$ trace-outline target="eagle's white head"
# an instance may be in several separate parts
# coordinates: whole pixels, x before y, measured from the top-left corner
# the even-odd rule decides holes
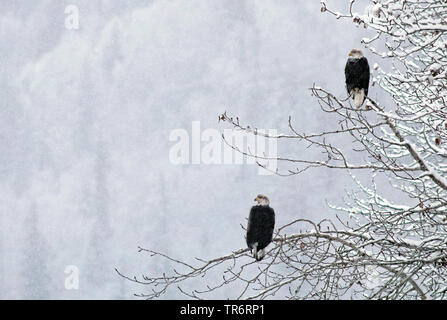
[[[262,194],[260,194],[253,200],[259,203],[258,204],[258,205],[267,206],[269,205],[269,198],[266,196]]]
[[[363,52],[359,49],[352,49],[349,53],[349,57],[357,59],[359,59],[363,57]]]

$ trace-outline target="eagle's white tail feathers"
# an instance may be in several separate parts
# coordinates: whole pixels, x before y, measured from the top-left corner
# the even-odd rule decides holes
[[[364,89],[354,89],[353,95],[354,103],[354,104],[356,108],[360,108],[361,107],[363,103],[365,98],[365,94]]]
[[[255,261],[260,261],[264,258],[265,254],[265,249],[262,249],[258,251],[258,242],[257,242],[252,245],[253,253],[253,257],[257,260]]]
[[[252,249],[253,247],[254,252],[253,250],[253,256],[257,261],[258,257],[257,259],[258,250],[257,249],[258,243],[256,243],[258,242],[254,243]]]

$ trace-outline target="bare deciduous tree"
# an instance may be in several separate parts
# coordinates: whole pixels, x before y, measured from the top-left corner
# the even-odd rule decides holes
[[[340,19],[352,19],[354,23],[373,31],[375,36],[361,40],[371,53],[393,64],[389,69],[374,65],[376,77],[372,80],[391,96],[388,103],[368,99],[361,109],[355,109],[349,100],[337,97],[326,89],[314,86],[310,90],[316,99],[320,111],[333,117],[333,126],[315,134],[306,134],[295,128],[289,119],[290,133],[273,136],[257,131],[254,125],[243,125],[238,117],[222,113],[220,120],[253,135],[261,134],[270,139],[292,139],[323,152],[321,159],[277,156],[276,161],[294,166],[285,173],[277,171],[278,175],[295,175],[311,168],[345,169],[350,173],[359,169],[370,173],[372,183],[368,187],[354,177],[359,190],[348,194],[349,198],[343,207],[331,206],[341,212],[334,223],[327,219],[317,223],[304,219],[298,219],[278,228],[264,260],[260,264],[251,258],[247,249],[241,249],[209,261],[198,259],[193,265],[141,247],[140,250],[170,260],[176,267],[170,274],[129,277],[116,272],[132,281],[147,285],[151,291],[138,296],[154,298],[164,294],[169,287],[175,286],[188,297],[200,298],[232,283],[244,284],[241,291],[231,298],[264,299],[281,292],[291,299],[329,299],[352,298],[387,299],[444,299],[447,291],[447,130],[447,34],[447,2],[436,0],[404,0],[372,1],[365,14],[357,14],[355,1],[350,0],[347,13],[336,12],[321,1],[321,10]],[[182,283],[193,278],[205,277],[216,270],[223,273],[221,281],[190,291],[182,290]],[[391,200],[389,192],[382,192],[376,181],[385,178],[390,182],[393,190],[401,195],[399,204]],[[270,158],[245,152],[247,156],[254,156],[261,166]],[[348,136],[353,141],[351,145],[336,144],[341,136]],[[361,155],[360,160],[351,158],[352,154]]]

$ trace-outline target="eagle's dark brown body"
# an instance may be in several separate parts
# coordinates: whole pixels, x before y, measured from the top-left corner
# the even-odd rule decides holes
[[[345,75],[346,87],[348,94],[352,96],[356,101],[356,95],[361,94],[360,101],[357,101],[356,107],[361,107],[357,104],[362,104],[367,96],[368,92],[370,77],[370,70],[368,62],[364,56],[360,58],[349,58],[346,64],[345,69]]]
[[[272,240],[273,233],[275,222],[275,214],[273,209],[267,205],[257,205],[252,207],[249,215],[247,229],[247,234],[246,241],[249,248],[257,252],[265,248]],[[255,257],[258,261],[264,258],[257,255]]]

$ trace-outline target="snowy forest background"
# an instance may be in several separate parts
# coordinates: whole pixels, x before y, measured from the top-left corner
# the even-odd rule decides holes
[[[308,90],[315,82],[342,97],[346,96],[343,71],[349,50],[358,46],[368,30],[353,27],[349,21],[338,21],[320,12],[320,1],[98,1],[3,1],[0,5],[1,106],[0,111],[0,299],[126,299],[145,289],[118,276],[114,268],[128,274],[159,272],[167,269],[168,265],[155,265],[143,254],[137,252],[138,246],[155,249],[185,261],[194,257],[208,258],[225,254],[246,245],[240,224],[244,224],[255,195],[263,193],[269,196],[280,226],[298,217],[317,220],[334,215],[325,202],[339,204],[353,182],[343,171],[312,170],[290,178],[259,175],[256,165],[173,165],[168,158],[173,142],[168,140],[171,130],[182,128],[191,133],[191,121],[200,121],[202,128],[224,129],[217,121],[219,113],[229,111],[262,126],[285,132],[289,115],[294,118],[296,127],[309,132],[325,127],[328,119],[315,112],[315,101]],[[64,25],[66,5],[79,6],[79,30],[67,30]],[[78,266],[80,274],[79,290],[67,290],[64,285],[67,265]],[[287,152],[294,144],[278,144],[278,153]],[[233,288],[228,287],[214,297],[225,298]],[[162,298],[184,297],[172,290]],[[343,10],[349,5],[346,1],[332,1]],[[369,94],[375,99],[379,93],[372,87]],[[368,56],[372,66],[377,58]]]

